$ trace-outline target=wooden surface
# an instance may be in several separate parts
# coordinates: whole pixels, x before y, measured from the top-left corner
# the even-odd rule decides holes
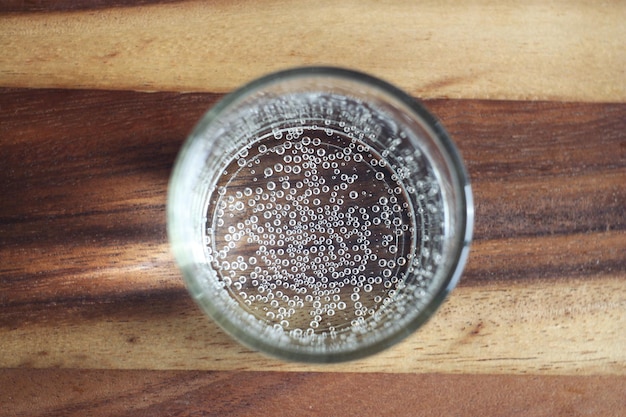
[[[0,264],[0,415],[242,415],[621,415],[626,406],[626,81],[625,4],[617,1],[604,3],[567,1],[516,6],[507,2],[431,3],[318,3],[307,12],[319,25],[308,27],[298,20],[300,4],[285,2],[244,2],[61,1],[51,2],[4,2],[0,12]],[[311,63],[327,63],[365,70],[392,81],[418,97],[442,120],[461,150],[472,179],[476,203],[475,242],[461,283],[430,323],[400,345],[369,359],[335,366],[307,366],[268,359],[236,344],[202,315],[187,294],[166,243],[164,210],[167,181],[176,152],[199,117],[227,91],[268,70]]]

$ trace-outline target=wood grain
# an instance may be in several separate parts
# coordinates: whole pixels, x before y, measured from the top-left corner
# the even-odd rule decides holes
[[[555,417],[598,416],[617,417],[626,406],[624,378],[605,376],[577,377],[549,377],[493,375],[398,374],[235,372],[216,372],[53,370],[0,370],[0,382],[5,388],[0,394],[0,406],[6,415],[37,417],[100,415],[131,416],[218,416],[223,417],[246,416],[354,416],[377,415],[410,416],[493,415],[495,409],[498,416]]]
[[[560,0],[547,4],[536,2],[525,4],[479,0],[464,3],[432,1],[345,2],[323,1],[306,8],[306,20],[302,18],[304,9],[300,2],[275,0],[255,2],[181,2],[59,13],[8,13],[0,16],[0,85],[10,87],[44,87],[227,92],[262,74],[287,67],[322,64],[352,67],[377,75],[420,97],[569,100],[576,101],[623,102],[626,98],[626,43],[626,4],[618,0],[601,3],[585,0]],[[84,1],[86,8],[99,2]]]
[[[550,2],[471,1],[321,1],[308,4],[283,0],[242,1],[128,0],[9,0],[0,2],[0,376],[0,416],[158,416],[427,415],[622,416],[626,405],[626,332],[626,73],[626,3],[620,1],[558,0]],[[399,345],[371,359],[332,367],[309,367],[268,359],[240,346],[204,317],[187,294],[171,256],[165,234],[165,192],[172,162],[187,133],[204,111],[225,93],[262,73],[311,63],[347,66],[377,75],[424,99],[450,131],[468,163],[476,200],[476,240],[461,284],[426,327]],[[162,91],[152,95],[124,90]]]
[[[451,100],[432,100],[425,102],[451,132],[468,164],[476,199],[476,239],[464,279],[446,304],[423,329],[398,346],[368,360],[331,367],[309,367],[270,360],[239,346],[202,315],[185,291],[166,242],[164,208],[169,171],[180,145],[201,114],[220,97],[212,94],[146,93],[111,91],[1,89],[0,94],[0,196],[0,338],[0,367],[38,367],[149,369],[261,370],[422,373],[429,372],[490,374],[625,375],[626,274],[626,188],[626,104],[610,104]]]

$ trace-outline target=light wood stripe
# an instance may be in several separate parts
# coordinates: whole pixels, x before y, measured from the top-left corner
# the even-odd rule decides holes
[[[265,357],[240,346],[204,317],[186,298],[151,301],[148,292],[137,311],[137,316],[126,310],[127,315],[84,318],[80,320],[54,320],[53,316],[41,323],[33,322],[17,328],[3,327],[0,331],[0,367],[48,367],[126,369],[251,370],[423,373],[429,372],[460,373],[584,375],[626,375],[625,327],[626,323],[626,296],[623,277],[605,277],[601,280],[545,282],[519,285],[508,282],[493,283],[482,287],[459,287],[432,320],[405,341],[376,356],[352,363],[324,366],[314,366],[286,363]]]
[[[615,0],[598,5],[595,1],[575,0],[522,4],[481,0],[469,2],[411,1],[391,1],[365,5],[358,1],[338,2],[327,0],[304,5],[300,2],[271,0],[258,2],[190,2],[62,13],[6,14],[0,17],[0,86],[123,89],[227,92],[262,74],[287,67],[317,64],[329,64],[359,69],[387,79],[416,96],[429,97],[622,102],[626,100],[626,2]]]

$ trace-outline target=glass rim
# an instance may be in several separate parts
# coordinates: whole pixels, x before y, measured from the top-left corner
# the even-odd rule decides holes
[[[246,84],[223,97],[203,115],[185,141],[175,161],[168,186],[167,205],[167,227],[168,237],[174,253],[174,257],[183,277],[188,290],[197,277],[181,261],[189,255],[182,253],[177,244],[180,237],[174,227],[179,221],[174,214],[175,195],[181,185],[180,170],[188,156],[191,145],[202,138],[201,134],[226,111],[238,102],[258,90],[264,89],[271,85],[301,78],[322,78],[340,79],[374,88],[385,95],[396,100],[402,104],[433,133],[431,139],[440,144],[447,160],[452,163],[448,168],[455,180],[454,193],[460,200],[456,207],[455,217],[459,224],[457,228],[461,233],[453,235],[453,251],[449,254],[454,257],[446,269],[445,276],[434,289],[432,297],[416,315],[397,331],[371,344],[348,351],[316,352],[295,349],[267,342],[263,339],[250,334],[237,326],[217,309],[195,300],[206,314],[231,336],[239,342],[251,348],[280,359],[308,363],[333,363],[359,359],[378,353],[396,344],[414,332],[430,319],[453,288],[457,285],[466,263],[472,238],[474,222],[474,205],[469,176],[458,149],[439,120],[432,114],[417,100],[404,91],[381,79],[365,73],[349,69],[326,66],[310,66],[283,70],[263,76]]]

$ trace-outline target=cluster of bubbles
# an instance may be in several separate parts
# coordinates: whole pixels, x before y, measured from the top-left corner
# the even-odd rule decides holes
[[[242,149],[224,168],[208,204],[205,229],[206,257],[229,296],[258,321],[278,332],[311,344],[329,338],[353,344],[357,337],[374,328],[393,326],[393,317],[402,313],[413,300],[406,296],[406,276],[420,269],[423,280],[433,273],[423,267],[422,258],[430,256],[422,218],[409,197],[410,192],[418,194],[417,190],[407,190],[402,169],[392,169],[387,158],[364,142],[341,132],[304,127],[273,131]],[[424,294],[427,284],[418,284],[410,292]],[[439,192],[430,182],[429,187],[433,195]],[[438,208],[431,204],[429,209],[434,212]]]
[[[385,308],[392,303],[398,304],[397,294],[404,286],[407,273],[420,263],[416,255],[420,232],[407,192],[397,173],[390,169],[383,157],[362,142],[336,134],[328,135],[302,129],[291,129],[286,132],[279,132],[242,150],[224,170],[208,213],[206,256],[232,297],[257,318],[296,337],[309,337],[319,334],[349,339],[351,333],[358,333],[379,325],[391,310]]]
[[[305,136],[300,138],[295,131],[289,141],[275,145],[266,141],[256,145],[253,154],[248,150],[242,151],[224,174],[225,183],[219,186],[212,214],[214,228],[211,243],[207,248],[209,259],[228,288],[254,313],[287,329],[299,329],[311,333],[321,327],[337,330],[347,326],[357,326],[376,311],[376,305],[381,304],[404,277],[415,230],[403,188],[392,181],[390,171],[385,171],[385,162],[360,143],[336,138],[331,142]]]

